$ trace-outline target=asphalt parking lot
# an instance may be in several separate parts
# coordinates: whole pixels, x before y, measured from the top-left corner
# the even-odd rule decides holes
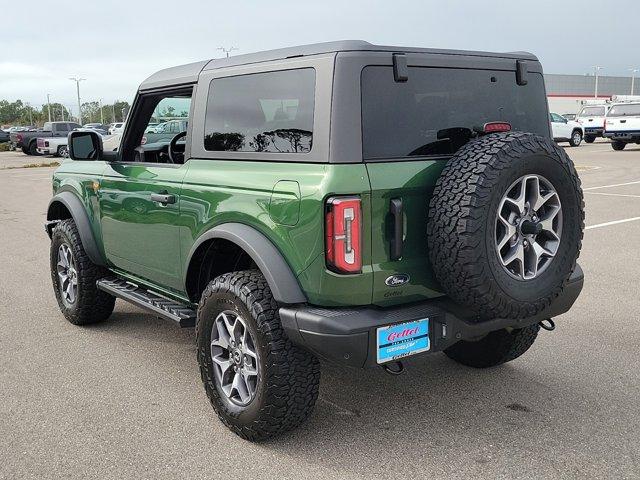
[[[457,365],[440,354],[411,359],[403,376],[391,377],[381,370],[357,371],[323,365],[320,397],[313,417],[301,429],[266,443],[250,444],[233,435],[218,421],[204,394],[196,361],[194,331],[184,330],[118,300],[112,319],[100,325],[80,328],[67,323],[59,312],[51,288],[48,260],[48,239],[41,227],[50,193],[51,168],[0,170],[0,291],[0,478],[376,478],[640,478],[640,302],[640,259],[640,145],[615,153],[606,142],[567,149],[579,169],[585,191],[587,228],[579,261],[587,275],[584,291],[572,311],[558,318],[556,332],[542,332],[533,348],[520,359],[495,369],[480,371]],[[20,159],[19,154],[0,152],[0,169]]]

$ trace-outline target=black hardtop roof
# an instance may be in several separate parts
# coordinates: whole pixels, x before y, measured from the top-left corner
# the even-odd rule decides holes
[[[504,53],[443,49],[375,45],[361,40],[345,40],[340,41],[320,43],[291,47],[233,56],[228,58],[206,60],[160,70],[149,77],[141,85],[139,89],[143,90],[157,88],[167,85],[186,84],[196,82],[199,75],[202,71],[284,59],[288,58],[351,51],[377,51],[405,53],[417,53],[443,55],[478,56],[483,57],[518,59],[538,61],[537,57],[527,52],[508,52]]]

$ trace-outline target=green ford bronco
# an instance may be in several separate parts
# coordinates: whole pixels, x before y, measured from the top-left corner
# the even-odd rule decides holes
[[[197,328],[197,357],[205,390],[221,421],[242,438],[260,440],[296,427],[310,415],[319,393],[320,358],[349,367],[383,366],[389,373],[401,373],[403,357],[440,352],[469,367],[491,367],[515,359],[531,347],[541,327],[552,329],[552,318],[569,310],[583,287],[583,272],[577,264],[584,228],[583,196],[573,162],[552,140],[541,65],[533,55],[376,46],[359,40],[305,46],[200,62],[163,70],[144,80],[137,92],[118,148],[104,148],[99,134],[73,131],[69,136],[69,158],[55,171],[46,227],[51,240],[51,274],[57,302],[68,321],[79,326],[108,319],[118,297],[183,326]],[[170,140],[147,142],[144,134],[156,111],[170,112],[187,126]]]

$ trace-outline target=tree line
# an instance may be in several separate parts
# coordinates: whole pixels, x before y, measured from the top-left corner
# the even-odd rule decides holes
[[[6,100],[0,100],[0,125],[31,126],[41,127],[49,118],[53,121],[78,121],[77,117],[72,115],[68,108],[58,102],[54,102],[36,107],[20,100],[10,102]],[[82,113],[82,124],[91,123],[101,123],[122,122],[131,106],[125,101],[117,101],[112,104],[103,104],[101,109],[98,101],[86,102],[81,105]]]

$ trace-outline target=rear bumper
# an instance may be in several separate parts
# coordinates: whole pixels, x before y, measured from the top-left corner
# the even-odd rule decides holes
[[[640,131],[636,130],[634,131],[629,131],[607,132],[604,133],[604,137],[617,140],[636,141],[640,140]]]
[[[564,313],[570,309],[582,290],[584,279],[583,271],[578,264],[562,294],[546,309],[536,316],[523,319],[495,319],[479,323],[473,322],[473,315],[447,299],[436,299],[407,306],[388,308],[367,307],[352,309],[314,307],[309,305],[282,307],[279,312],[282,324],[291,341],[330,361],[357,368],[376,366],[376,328],[419,319],[429,318],[430,328],[430,353],[442,351],[460,340],[476,338],[493,331],[508,327],[521,328]]]
[[[585,135],[598,136],[603,136],[604,131],[603,127],[584,127],[584,133]]]

